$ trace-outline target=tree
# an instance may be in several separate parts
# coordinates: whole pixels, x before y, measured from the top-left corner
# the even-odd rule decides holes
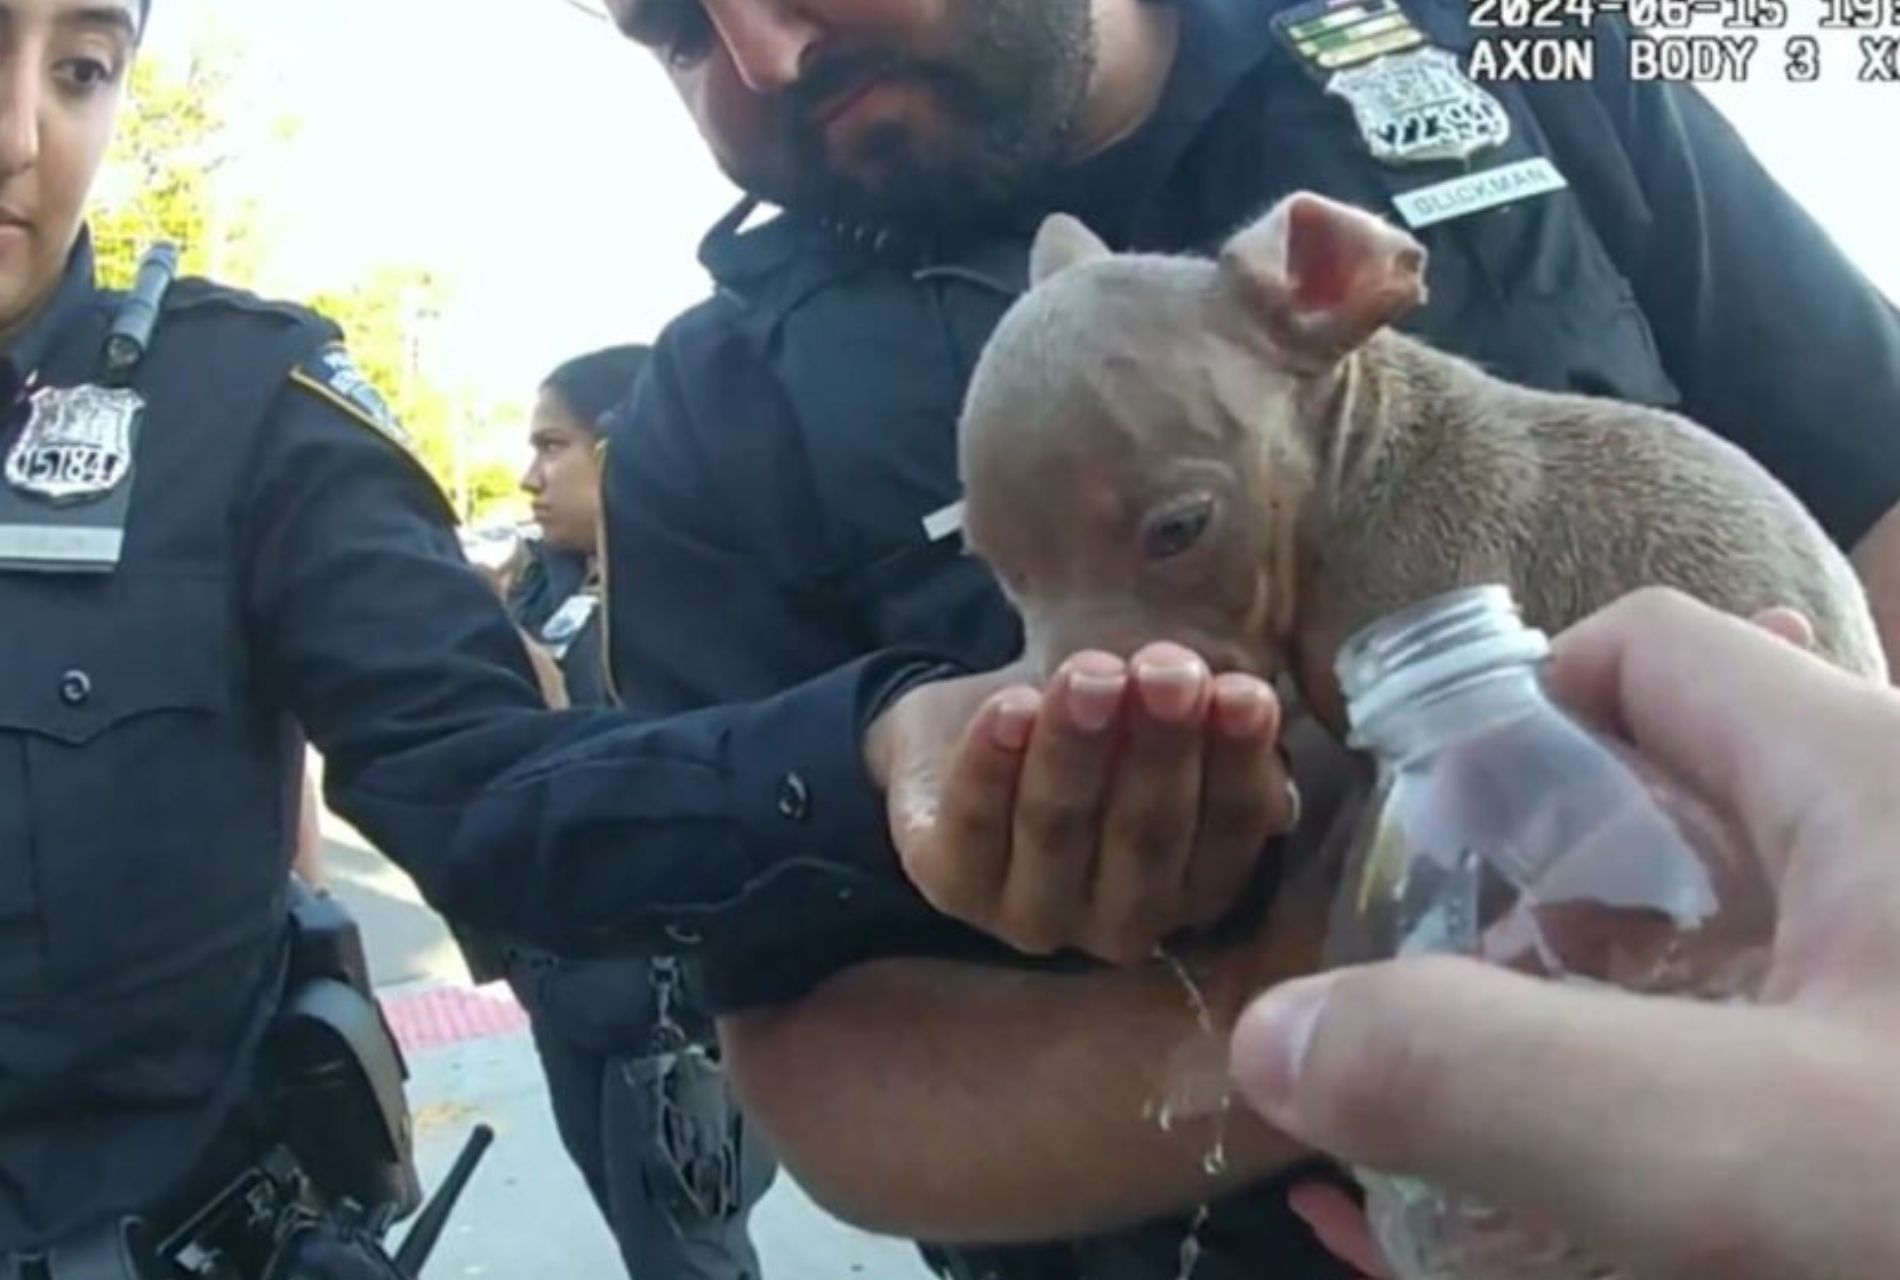
[[[526,420],[526,410],[507,402],[487,403],[466,389],[451,390],[429,371],[438,367],[434,349],[437,322],[453,302],[451,291],[428,269],[410,266],[379,266],[345,288],[313,295],[308,304],[340,325],[359,369],[385,396],[425,465],[443,486],[463,518],[477,518],[518,498],[517,468],[507,460],[478,454],[477,442],[499,440]]]
[[[243,138],[235,124],[245,108],[234,99],[239,52],[227,40],[200,38],[184,66],[170,64],[146,51],[134,65],[127,106],[102,173],[89,219],[102,283],[119,288],[131,283],[141,254],[161,239],[179,245],[181,274],[210,276],[232,286],[259,289],[272,260],[263,200],[244,183]],[[494,407],[446,390],[431,373],[434,327],[449,303],[449,289],[430,268],[413,264],[379,264],[315,293],[304,302],[341,326],[357,365],[390,403],[425,463],[465,516],[476,515],[513,492],[512,474],[490,461],[471,462],[463,453],[469,428],[495,419]],[[280,142],[294,141],[296,122],[281,116],[269,130]]]
[[[382,392],[422,459],[445,489],[457,491],[458,434],[453,401],[426,373],[430,332],[446,301],[446,290],[426,268],[383,264],[346,285],[310,296],[306,304],[340,325],[355,362],[366,378]]]
[[[158,240],[170,240],[180,247],[182,273],[212,276],[244,287],[253,283],[268,252],[257,198],[238,194],[222,179],[235,159],[230,110],[232,54],[217,43],[196,47],[185,67],[173,67],[148,54],[134,63],[127,105],[106,162],[89,219],[102,282],[118,288],[130,282],[142,253]]]
[[[528,518],[528,501],[519,486],[526,455],[525,425],[530,418],[530,406],[511,399],[483,401],[471,393],[464,398],[465,412],[459,420],[465,441],[475,442],[462,472],[467,510],[474,519],[502,519],[517,521]]]

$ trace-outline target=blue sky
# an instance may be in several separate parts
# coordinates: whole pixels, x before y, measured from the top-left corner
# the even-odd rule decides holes
[[[279,111],[301,119],[302,131],[289,142],[259,141],[240,159],[266,193],[285,274],[268,286],[292,295],[380,260],[428,264],[454,283],[457,301],[442,336],[443,373],[492,397],[525,399],[544,372],[564,357],[597,344],[645,339],[706,289],[691,253],[703,228],[734,199],[651,58],[559,0],[157,0],[152,43],[164,55],[218,31],[244,52],[244,88],[260,106],[257,120]],[[1890,231],[1900,100],[1894,86],[1852,84],[1859,63],[1850,37],[1830,35],[1821,83],[1790,85],[1765,55],[1747,83],[1709,89],[1766,162],[1891,295],[1900,296],[1900,239]],[[1867,141],[1858,150],[1846,141],[1848,120]]]

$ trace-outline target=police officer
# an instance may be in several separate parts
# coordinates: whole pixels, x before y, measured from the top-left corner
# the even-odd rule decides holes
[[[507,594],[511,615],[559,662],[570,703],[597,707],[610,702],[601,626],[598,557],[600,417],[627,394],[647,360],[648,348],[636,345],[603,349],[566,361],[551,373],[539,389],[529,425],[530,463],[520,479],[541,536],[525,542],[525,562]]]
[[[506,977],[528,1012],[560,1137],[614,1235],[630,1277],[687,1280],[756,1280],[760,1266],[748,1232],[748,1214],[774,1178],[774,1163],[740,1116],[718,1062],[710,1020],[697,1009],[674,959],[666,958],[573,962],[531,947],[504,946]],[[600,419],[634,385],[650,350],[633,344],[599,350],[565,361],[541,385],[529,425],[530,463],[521,480],[541,531],[509,602],[515,619],[559,664],[569,701],[579,706],[613,702],[605,664],[598,564]]]
[[[1129,830],[1194,834],[1162,862],[1222,854],[1250,824],[1197,799],[1231,781],[1218,734],[1154,734],[1151,668],[1077,659],[1040,700],[981,677],[1015,658],[1020,632],[981,567],[958,553],[953,421],[972,359],[1024,280],[1025,245],[1048,210],[1075,212],[1120,248],[1205,252],[1287,190],[1313,188],[1404,221],[1431,250],[1430,303],[1404,327],[1518,381],[1680,408],[1752,452],[1802,497],[1866,575],[1891,650],[1900,630],[1900,328],[1892,311],[1692,90],[1628,78],[1629,28],[1598,22],[1592,83],[1480,84],[1468,67],[1476,36],[1454,0],[1327,4],[1290,0],[608,0],[622,31],[658,53],[727,174],[785,214],[753,228],[743,205],[704,245],[719,294],[669,327],[631,409],[641,425],[608,456],[609,601],[624,573],[639,602],[611,615],[612,660],[632,704],[654,713],[756,696],[892,645],[933,651],[943,663],[895,675],[876,719],[813,710],[808,736],[836,753],[810,813],[862,812],[875,802],[844,784],[855,759],[889,782],[900,855],[926,896],[1002,937],[1114,955]],[[930,1252],[957,1276],[1171,1277],[1189,1256],[1202,1279],[1339,1274],[1284,1210],[1290,1142],[1233,1118],[1217,1175],[1205,1172],[1206,1124],[1159,1127],[1147,1117],[1194,1022],[1167,971],[1017,971],[878,880],[880,834],[836,853],[836,924],[824,944],[720,948],[707,965],[741,1092],[803,1182],[847,1218],[958,1246]],[[1297,929],[1262,928],[1242,909],[1205,946],[1211,1012],[1230,1018],[1244,992],[1316,961]],[[1072,913],[1052,935],[1023,928],[1024,906],[1045,911],[1067,886]],[[1097,746],[1119,713],[1137,745],[1126,768]],[[934,821],[907,810],[917,776],[938,781]],[[1207,673],[1186,669],[1174,679],[1207,697]],[[978,884],[944,875],[952,851]]]
[[[803,760],[801,703],[832,707],[882,683],[877,661],[750,709],[643,725],[615,708],[547,713],[516,628],[458,551],[449,508],[328,322],[308,312],[158,269],[128,296],[98,287],[82,210],[112,129],[146,16],[140,0],[0,0],[0,694],[0,1274],[59,1275],[138,1217],[158,1241],[254,1160],[273,1120],[257,1105],[261,1046],[283,1000],[293,936],[288,904],[305,732],[324,755],[331,805],[411,872],[443,913],[568,954],[668,946],[745,924],[736,904],[801,828],[777,810],[781,779]],[[776,771],[731,781],[715,807],[690,790],[731,749],[782,761]],[[547,814],[577,823],[569,839],[536,838]],[[565,768],[548,754],[581,740],[587,751]]]

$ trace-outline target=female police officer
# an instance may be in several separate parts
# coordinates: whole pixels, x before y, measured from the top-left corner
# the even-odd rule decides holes
[[[0,5],[0,388],[4,482],[0,487],[0,742],[0,1259],[54,1250],[116,1215],[150,1211],[187,1183],[226,1131],[283,979],[288,857],[297,831],[302,723],[348,772],[402,733],[480,707],[528,704],[519,658],[443,548],[448,515],[328,327],[311,315],[193,280],[171,286],[155,313],[97,287],[81,210],[109,139],[146,13],[134,0],[5,0]],[[396,611],[418,589],[442,606],[427,635]]]
[[[786,821],[772,807],[776,777],[737,780],[714,813],[686,786],[736,742],[750,750],[787,733],[789,703],[641,726],[613,711],[545,712],[516,630],[456,547],[450,511],[324,320],[202,281],[179,280],[155,309],[97,288],[81,211],[110,135],[146,15],[144,0],[0,0],[0,635],[0,1267],[4,1275],[133,1215],[161,1218],[247,1150],[240,1123],[262,1033],[282,992],[289,860],[298,818],[300,725],[324,755],[330,803],[406,868],[444,913],[564,951],[648,944],[689,918],[702,936],[717,930],[692,904],[737,902]],[[559,848],[524,840],[544,806],[596,818]],[[591,749],[567,771],[534,770],[537,750],[586,736]]]
[[[712,1025],[692,1000],[676,964],[668,958],[566,961],[534,948],[504,946],[501,966],[528,1013],[559,1134],[615,1238],[629,1276],[688,1280],[747,1280],[760,1272],[748,1229],[750,1210],[774,1180],[773,1160],[742,1120],[722,1072],[709,1053]],[[559,663],[567,700],[574,705],[611,704],[599,594],[601,419],[622,400],[648,359],[649,348],[630,344],[592,351],[563,362],[542,382],[529,426],[532,460],[521,480],[543,537],[508,600],[514,617]]]

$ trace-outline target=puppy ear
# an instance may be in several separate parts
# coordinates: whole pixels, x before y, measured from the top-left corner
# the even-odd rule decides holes
[[[1053,275],[1072,266],[1111,256],[1110,248],[1085,225],[1073,216],[1058,213],[1048,216],[1042,224],[1033,245],[1030,260],[1030,283],[1032,287],[1040,284]]]
[[[1426,250],[1408,233],[1365,211],[1307,192],[1298,192],[1283,199],[1264,216],[1232,237],[1219,253],[1220,270],[1234,283],[1246,307],[1288,354],[1312,367],[1329,366],[1362,345],[1373,333],[1426,300]]]

